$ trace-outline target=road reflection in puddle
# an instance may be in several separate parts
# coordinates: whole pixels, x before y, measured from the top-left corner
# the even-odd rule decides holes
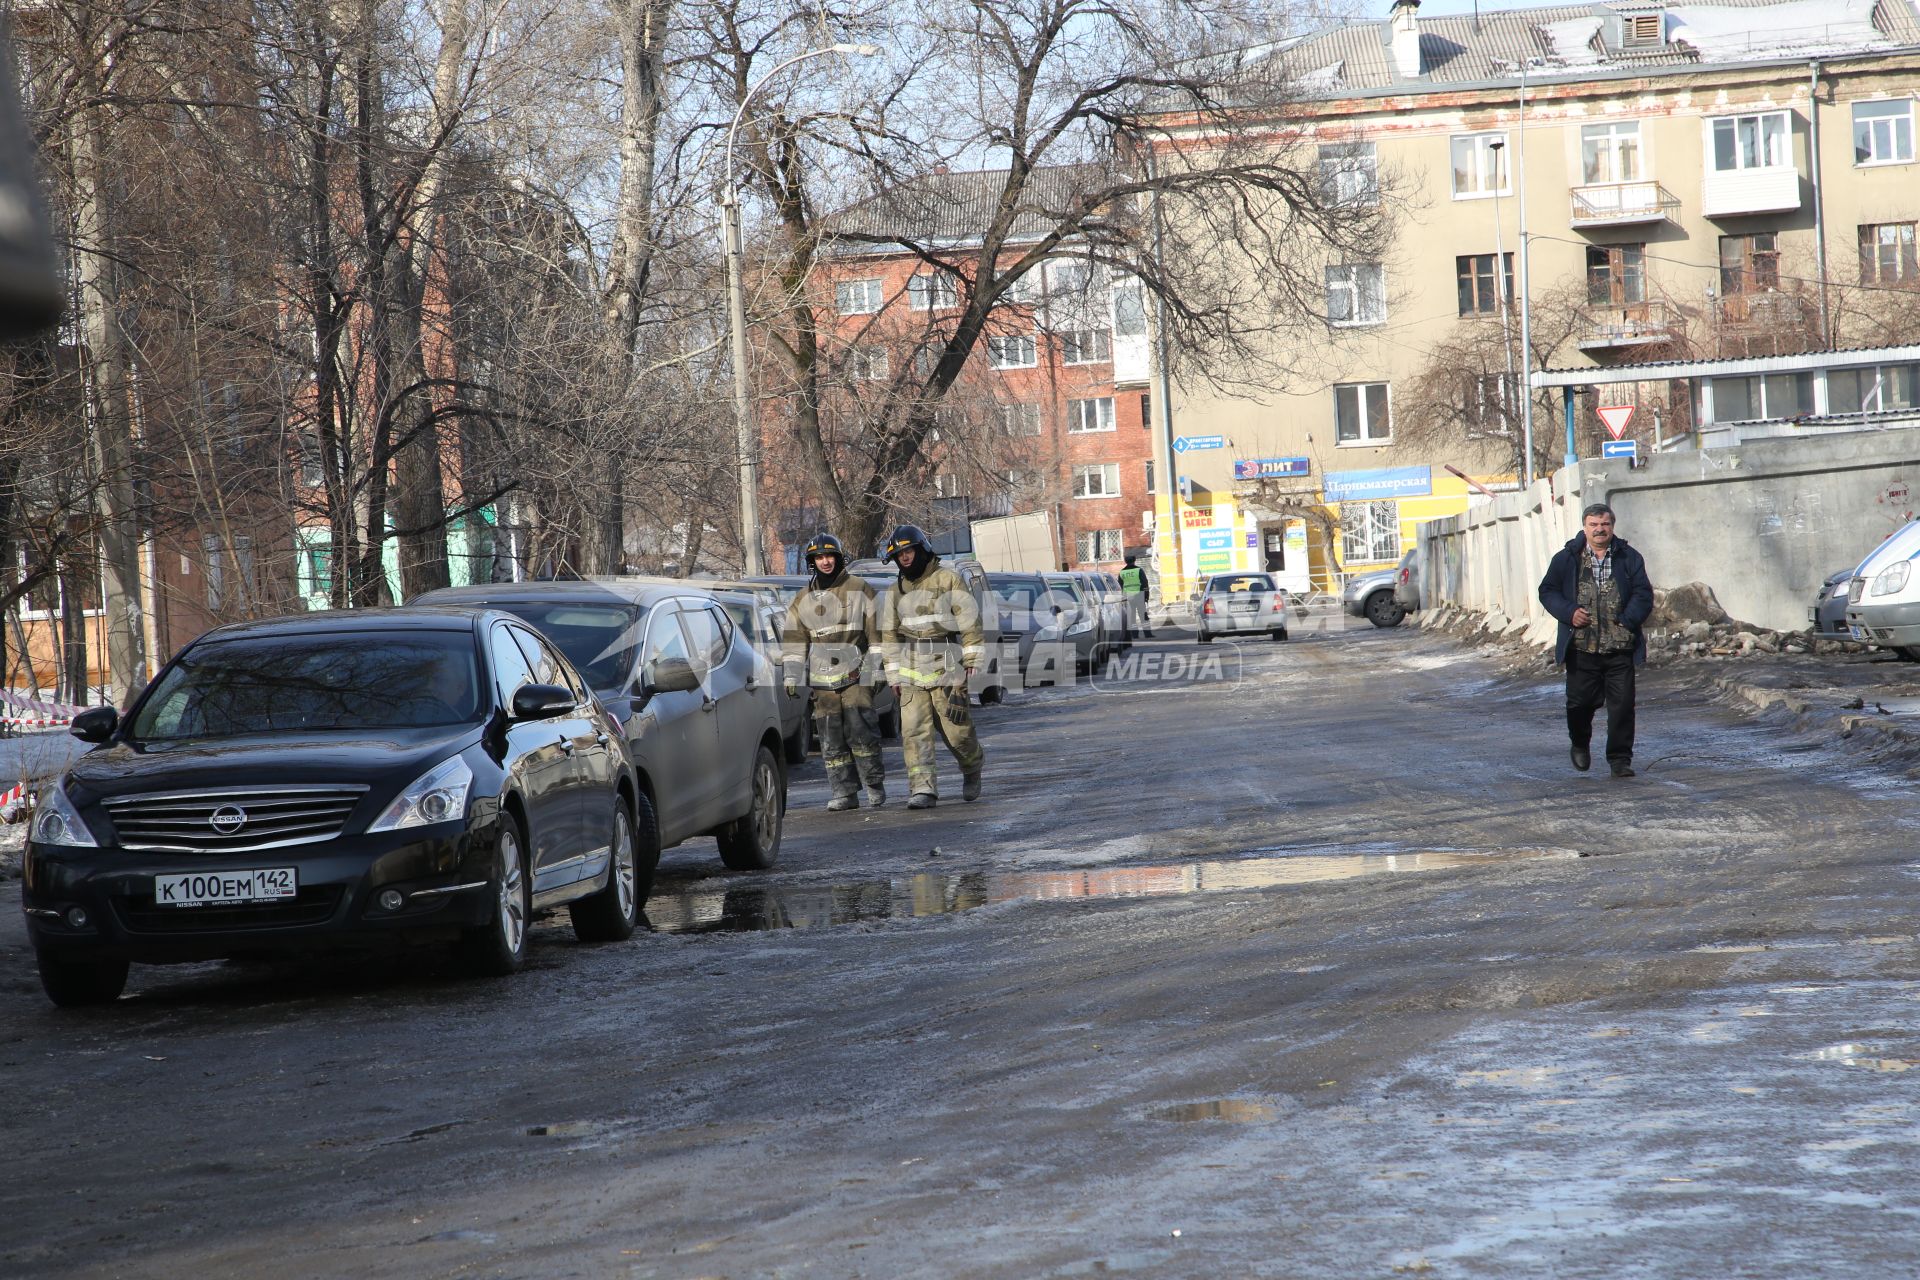
[[[1260,1123],[1277,1119],[1276,1108],[1263,1103],[1230,1098],[1168,1106],[1148,1113],[1151,1119],[1180,1122],[1221,1121],[1241,1123]]]
[[[667,933],[738,932],[824,927],[874,921],[948,915],[998,903],[1027,900],[1139,898],[1267,888],[1375,875],[1487,866],[1511,861],[1576,858],[1577,853],[1566,849],[1526,848],[1506,850],[1264,856],[1161,865],[1046,872],[928,874],[827,886],[722,886],[706,881],[678,888],[662,884],[645,906],[654,930]]]
[[[1858,1043],[1843,1043],[1816,1051],[1809,1055],[1813,1060],[1834,1062],[1848,1066],[1889,1073],[1905,1072],[1920,1065],[1920,1059],[1879,1056],[1871,1046]]]

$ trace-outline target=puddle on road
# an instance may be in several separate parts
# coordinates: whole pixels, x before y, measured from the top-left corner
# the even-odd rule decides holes
[[[1552,847],[1485,851],[1442,850],[1394,853],[1281,855],[1074,871],[947,874],[928,872],[909,877],[825,886],[717,886],[709,882],[657,890],[648,900],[645,913],[654,930],[665,933],[744,932],[823,927],[875,921],[949,915],[999,903],[1023,900],[1122,899],[1261,889],[1374,875],[1486,866],[1512,861],[1576,858],[1576,852]]]
[[[1843,1043],[1814,1051],[1809,1057],[1817,1061],[1826,1061],[1886,1073],[1904,1072],[1920,1066],[1920,1059],[1910,1058],[1878,1056],[1872,1047],[1862,1043]]]
[[[1278,1113],[1273,1106],[1257,1102],[1230,1098],[1173,1105],[1153,1110],[1148,1114],[1151,1119],[1179,1122],[1223,1121],[1238,1123],[1262,1123],[1277,1119]]]

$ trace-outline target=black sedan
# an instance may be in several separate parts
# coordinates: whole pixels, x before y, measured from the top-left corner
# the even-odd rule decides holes
[[[632,778],[617,727],[564,656],[529,627],[499,612],[398,608],[314,614],[216,629],[192,643],[164,667],[126,716],[100,707],[76,717],[73,734],[96,745],[42,797],[28,835],[22,898],[44,988],[58,1005],[94,1004],[118,998],[132,962],[159,963],[419,941],[454,942],[470,971],[506,975],[522,966],[532,915],[565,904],[582,940],[622,940],[638,925]]]
[[[1847,641],[1851,636],[1846,619],[1846,612],[1849,601],[1849,586],[1854,573],[1854,568],[1850,566],[1836,571],[1825,580],[1810,611],[1810,631],[1818,638]]]

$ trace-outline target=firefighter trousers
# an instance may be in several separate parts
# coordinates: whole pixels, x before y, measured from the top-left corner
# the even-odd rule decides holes
[[[870,688],[857,683],[838,689],[813,689],[813,707],[816,732],[820,740],[823,759],[833,798],[854,796],[861,781],[870,787],[882,786],[884,779],[880,734]]]
[[[967,687],[946,685],[927,688],[904,683],[899,686],[900,726],[910,793],[938,795],[934,739],[936,734],[945,742],[965,776],[980,773],[985,757],[971,720]]]

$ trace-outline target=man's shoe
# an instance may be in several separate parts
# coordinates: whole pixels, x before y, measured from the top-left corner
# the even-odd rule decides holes
[[[1591,766],[1591,756],[1589,747],[1573,746],[1571,750],[1571,760],[1574,767],[1578,770],[1583,772],[1589,770]]]
[[[963,786],[962,797],[963,801],[970,802],[977,800],[981,795],[982,779],[981,774],[975,773],[963,776]]]
[[[829,812],[837,812],[858,809],[858,798],[853,795],[845,795],[832,798],[826,807]]]
[[[933,793],[917,792],[912,794],[907,804],[908,809],[928,809],[934,807],[937,801],[937,797]]]
[[[876,783],[866,786],[866,795],[868,804],[875,809],[885,806],[886,798],[884,783]]]
[[[1635,777],[1636,773],[1629,761],[1609,761],[1612,776],[1622,778]]]

